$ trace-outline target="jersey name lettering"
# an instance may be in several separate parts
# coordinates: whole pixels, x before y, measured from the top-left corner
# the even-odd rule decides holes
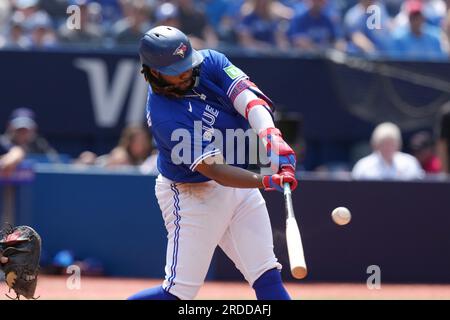
[[[213,126],[216,120],[219,113],[220,112],[216,109],[207,104],[203,113],[202,118],[202,123],[203,121],[202,129],[206,131],[203,135],[204,140],[211,141],[214,130]]]

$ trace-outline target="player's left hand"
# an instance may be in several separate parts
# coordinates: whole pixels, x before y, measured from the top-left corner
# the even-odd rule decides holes
[[[275,128],[268,128],[259,134],[260,137],[264,142],[266,146],[267,154],[271,162],[271,167],[273,172],[280,173],[282,169],[290,169],[295,173],[296,165],[296,157],[295,153],[291,147],[283,140],[282,135],[279,129]]]
[[[264,190],[267,191],[271,191],[276,190],[282,192],[284,192],[284,183],[289,183],[292,191],[296,189],[298,183],[292,170],[280,170],[282,171],[278,174],[264,176],[263,179]]]

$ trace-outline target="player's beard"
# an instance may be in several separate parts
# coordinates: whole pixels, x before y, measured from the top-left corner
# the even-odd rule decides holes
[[[179,96],[183,96],[187,93],[192,89],[194,85],[194,81],[193,78],[189,78],[191,79],[188,79],[179,84],[175,85],[170,85],[166,87],[170,92],[174,93]]]
[[[176,85],[170,84],[165,81],[160,74],[158,75],[154,75],[147,66],[143,65],[142,67],[141,73],[143,73],[146,80],[150,85],[152,89],[155,93],[174,98],[181,98],[198,84],[200,71],[200,65],[193,69],[192,76],[188,79]]]
[[[160,87],[160,89],[158,93],[161,93],[165,95],[174,97],[181,98],[191,90],[194,86],[195,82],[193,78],[192,78],[175,85],[165,83],[165,82],[163,79],[160,79],[161,82],[164,82],[164,86]]]

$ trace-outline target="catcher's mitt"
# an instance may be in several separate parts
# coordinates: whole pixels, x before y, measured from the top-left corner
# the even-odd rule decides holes
[[[9,226],[0,231],[0,252],[3,256],[8,258],[8,262],[0,265],[5,274],[5,280],[10,290],[14,290],[16,297],[11,299],[20,299],[20,294],[28,299],[36,299],[34,295],[37,283],[39,268],[39,263],[41,251],[41,239],[39,235],[35,230],[28,226],[23,226],[13,227]]]

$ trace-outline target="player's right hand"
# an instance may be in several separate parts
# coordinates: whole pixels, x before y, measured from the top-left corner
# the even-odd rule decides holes
[[[289,183],[292,191],[296,189],[298,183],[292,170],[283,170],[283,169],[277,174],[264,176],[263,179],[264,190],[267,191],[271,191],[276,190],[282,192],[284,192],[284,183]]]

